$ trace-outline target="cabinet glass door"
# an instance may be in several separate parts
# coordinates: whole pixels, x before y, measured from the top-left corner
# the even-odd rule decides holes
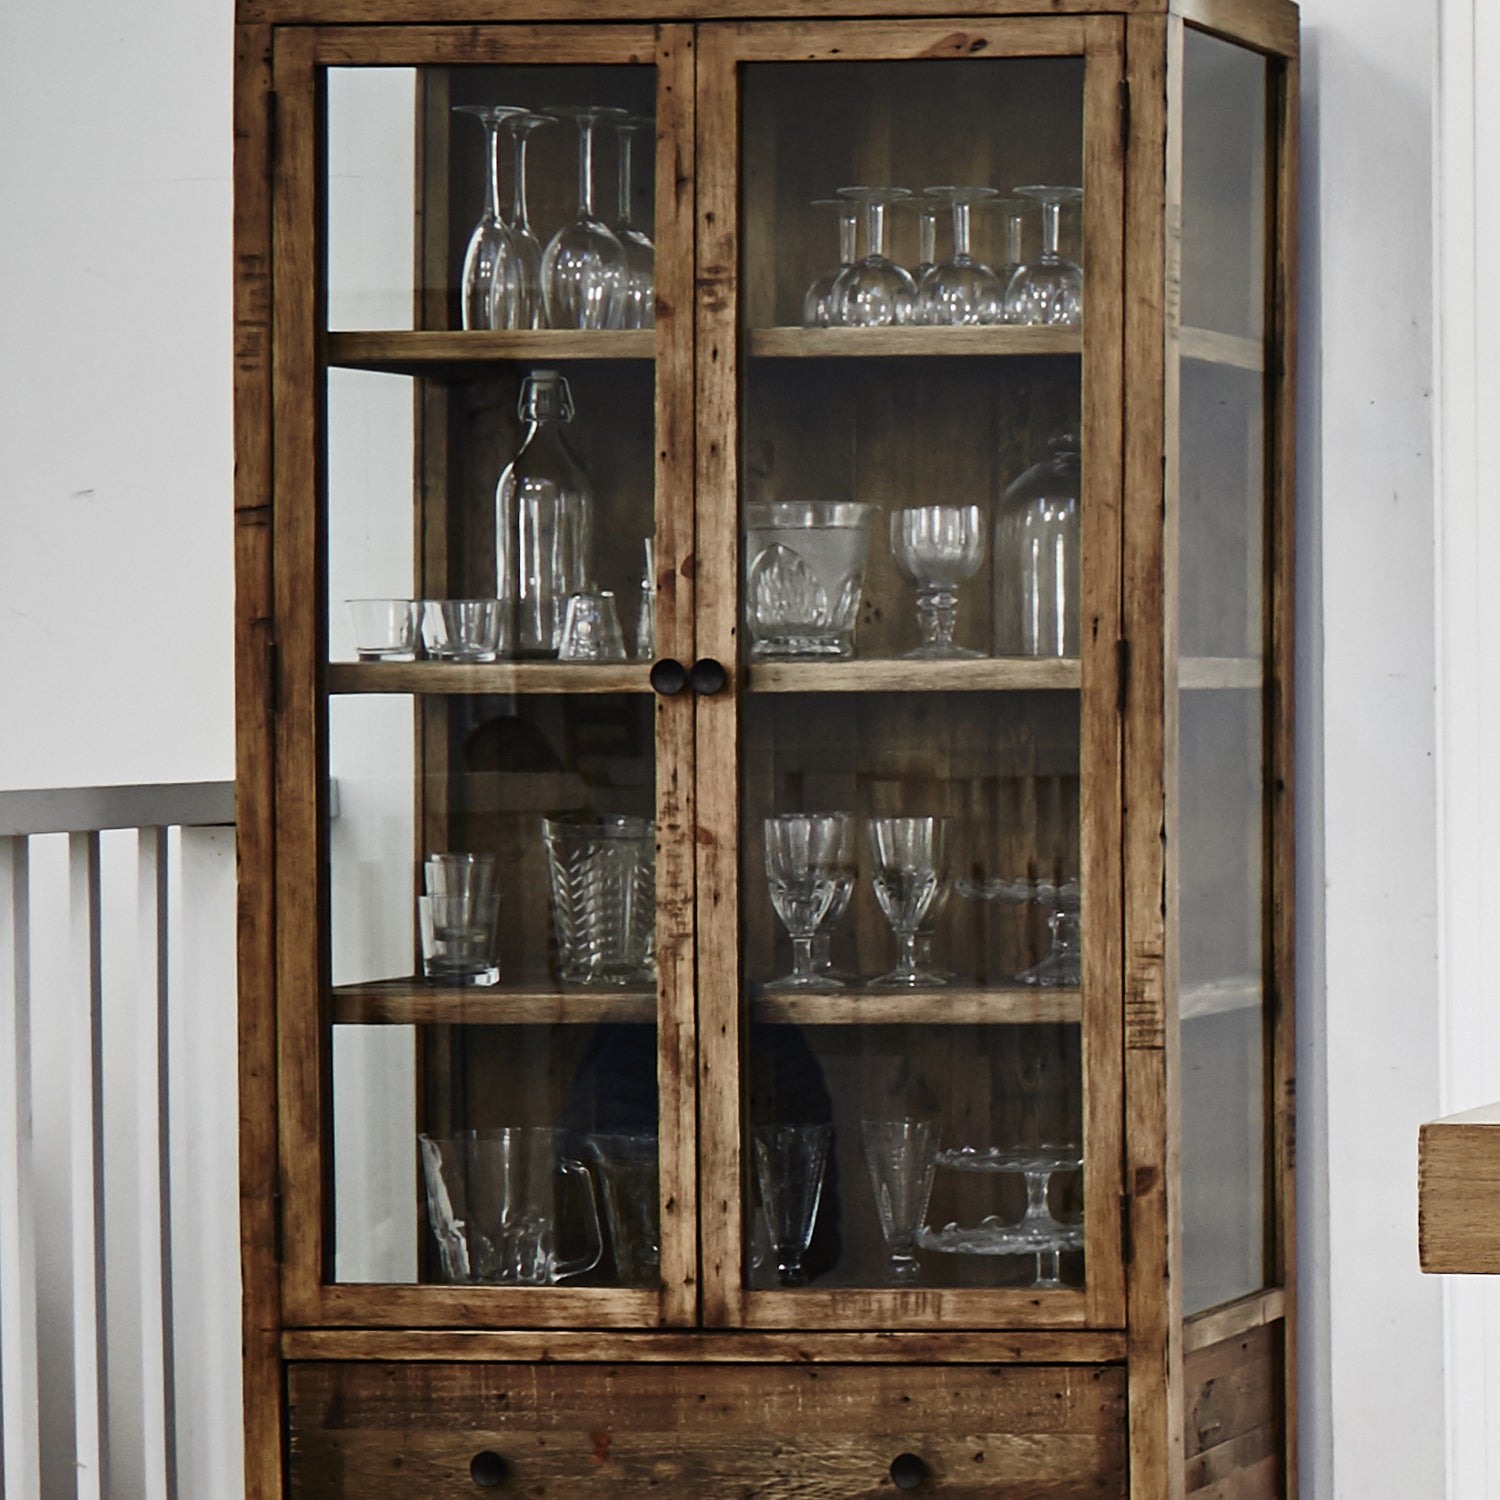
[[[971,23],[704,28],[701,139],[719,146],[700,166],[700,399],[726,436],[699,457],[700,650],[737,664],[741,692],[699,706],[701,982],[705,1067],[705,1294],[709,1319],[761,1326],[1048,1324],[1119,1318],[1117,705],[1119,313],[1118,28],[1113,21],[1007,22],[989,29]]]
[[[300,33],[277,54],[285,142],[278,181],[287,223],[326,224],[318,238],[283,237],[283,432],[276,522],[305,566],[279,583],[289,718],[307,714],[316,761],[282,766],[279,791],[292,848],[284,884],[285,1172],[297,1233],[289,1248],[292,1300],[307,1317],[333,1321],[648,1324],[692,1317],[695,1254],[689,1053],[691,1004],[690,710],[660,712],[648,676],[657,654],[691,657],[691,597],[678,572],[691,535],[683,424],[668,392],[687,351],[692,228],[661,168],[691,136],[691,89],[667,33],[632,28],[495,29],[439,35]]]

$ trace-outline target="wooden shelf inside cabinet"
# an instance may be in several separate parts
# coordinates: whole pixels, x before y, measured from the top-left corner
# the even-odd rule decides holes
[[[1263,372],[1265,367],[1264,347],[1261,341],[1249,337],[1222,333],[1212,330],[1193,327],[1182,327],[1179,334],[1179,351],[1181,358],[1255,372]]]
[[[606,1021],[651,1024],[656,1018],[656,993],[646,988],[598,990],[503,984],[491,987],[447,987],[414,978],[401,978],[334,988],[332,1018],[335,1024],[591,1025]]]
[[[1178,667],[1178,687],[1183,690],[1236,689],[1260,689],[1263,685],[1264,675],[1261,661],[1255,658],[1207,657],[1185,657],[1180,659]]]
[[[1500,1104],[1492,1104],[1423,1124],[1419,1133],[1418,1176],[1419,1257],[1422,1270],[1429,1273],[1500,1274],[1500,1114]]]
[[[327,669],[326,686],[332,694],[565,694],[610,694],[650,692],[649,663],[598,664],[546,662],[461,663],[397,662],[330,663]]]
[[[1010,326],[985,327],[806,328],[793,326],[762,328],[749,332],[749,354],[754,358],[993,357],[1041,355],[1078,355],[1082,348],[1082,332],[1078,328]]]
[[[1081,685],[1081,665],[1078,659],[1046,658],[983,658],[948,661],[905,660],[795,661],[764,661],[751,663],[746,674],[746,689],[756,692],[916,692],[1077,690]]]
[[[655,353],[655,333],[651,330],[594,331],[590,330],[539,330],[535,331],[375,331],[330,332],[326,338],[326,361],[329,366],[419,376],[459,378],[477,373],[485,366],[503,362],[554,363],[589,360],[651,360]]]
[[[937,989],[897,992],[850,989],[836,993],[792,994],[764,994],[751,999],[751,1020],[762,1024],[824,1025],[963,1025],[1079,1023],[1083,1012],[1079,990],[1013,986],[987,988],[951,986]]]

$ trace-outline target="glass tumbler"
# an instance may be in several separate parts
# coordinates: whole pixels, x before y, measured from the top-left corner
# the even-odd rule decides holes
[[[618,816],[594,820],[543,818],[543,833],[551,890],[552,911],[561,977],[565,983],[593,986],[628,986],[655,983],[655,822],[639,817]]]
[[[808,1276],[801,1265],[815,1226],[833,1133],[833,1125],[821,1123],[759,1126],[752,1130],[752,1151],[761,1202],[776,1263],[778,1280],[784,1288],[805,1285]]]

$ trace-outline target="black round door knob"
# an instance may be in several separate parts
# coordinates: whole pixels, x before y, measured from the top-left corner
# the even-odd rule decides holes
[[[657,693],[663,696],[671,696],[680,693],[688,683],[689,675],[682,663],[672,658],[663,658],[656,661],[650,670],[649,677],[650,684]]]
[[[715,659],[705,658],[695,662],[688,674],[688,683],[696,694],[704,696],[714,695],[724,687],[727,681],[727,673],[725,667]]]
[[[491,1450],[483,1450],[474,1456],[470,1464],[470,1474],[474,1484],[478,1487],[491,1488],[499,1487],[505,1483],[510,1473],[510,1465],[503,1456]]]
[[[898,1455],[890,1464],[890,1474],[895,1487],[902,1490],[910,1490],[921,1486],[929,1476],[928,1465],[918,1456],[910,1452],[905,1452]]]

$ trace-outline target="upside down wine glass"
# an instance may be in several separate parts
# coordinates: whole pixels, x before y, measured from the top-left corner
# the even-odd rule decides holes
[[[803,300],[803,326],[808,327],[826,327],[837,322],[834,289],[842,275],[854,265],[857,257],[857,230],[858,206],[844,199],[813,200],[812,207],[837,212],[839,239],[839,261],[837,267],[820,274],[808,287]]]
[[[620,241],[595,212],[593,173],[593,137],[598,123],[625,119],[627,111],[611,107],[554,107],[547,109],[550,115],[575,119],[579,134],[579,199],[576,217],[554,234],[544,253],[542,274],[548,326],[560,329],[610,329],[619,327],[620,293],[625,271],[625,253]]]
[[[1082,270],[1076,263],[1061,256],[1059,250],[1061,204],[1078,202],[1083,194],[1078,187],[1028,186],[1015,189],[1017,194],[1041,203],[1042,239],[1040,259],[1020,267],[1007,290],[1004,309],[1006,322],[1035,325],[1080,326],[1082,321]]]
[[[614,231],[622,246],[624,257],[619,326],[628,329],[654,328],[655,296],[654,282],[655,248],[650,235],[635,225],[632,218],[633,182],[633,149],[636,136],[653,122],[642,118],[627,118],[616,123],[614,127],[618,140],[618,216]]]
[[[1007,292],[1022,264],[1023,246],[1023,231],[1027,206],[1023,200],[1012,198],[994,200],[989,206],[999,213],[1002,225],[1001,238],[1002,256],[993,269],[997,282]],[[1002,321],[1013,322],[1006,296],[1002,295]]]
[[[483,209],[471,232],[464,257],[461,284],[461,317],[463,330],[484,330],[503,325],[494,323],[497,285],[503,288],[515,274],[511,235],[500,217],[499,134],[501,123],[511,116],[526,112],[518,106],[490,105],[456,105],[453,112],[476,118],[485,130],[485,185]],[[500,299],[503,304],[507,297],[502,289]]]
[[[866,226],[866,255],[840,275],[832,293],[835,309],[832,321],[844,326],[883,326],[911,324],[914,320],[917,301],[915,283],[907,271],[887,258],[884,252],[885,214],[889,205],[911,196],[910,189],[895,187],[846,187],[838,189],[839,196],[850,198],[863,207]]]
[[[999,323],[1004,310],[1004,288],[989,267],[974,259],[970,252],[972,208],[998,196],[997,189],[978,187],[935,186],[925,189],[926,197],[951,205],[953,249],[950,259],[934,265],[923,277],[919,287],[921,307],[920,322],[948,326]]]
[[[496,283],[497,305],[493,327],[528,330],[544,325],[544,302],[542,288],[542,247],[530,224],[527,197],[527,142],[533,130],[557,123],[552,117],[529,112],[511,114],[504,124],[512,144],[514,162],[511,207],[506,226],[511,242],[514,271],[508,281],[503,309],[499,304],[502,284]]]

